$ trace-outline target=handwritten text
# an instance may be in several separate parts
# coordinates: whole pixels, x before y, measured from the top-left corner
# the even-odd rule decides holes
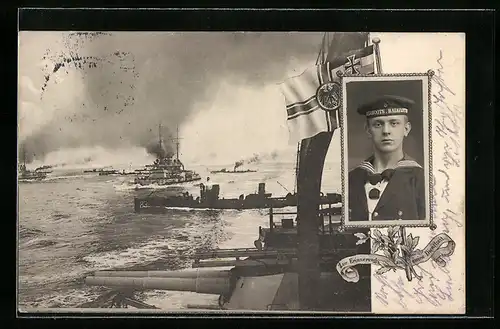
[[[437,93],[432,95],[433,99],[433,105],[439,110],[437,118],[434,120],[436,133],[444,140],[444,152],[442,160],[446,169],[460,166],[460,156],[461,144],[460,146],[461,111],[460,107],[453,105],[449,105],[448,97],[457,95],[445,84],[443,76],[444,72],[442,62],[444,56],[441,50],[437,62],[439,67],[433,79],[436,82],[439,89]]]

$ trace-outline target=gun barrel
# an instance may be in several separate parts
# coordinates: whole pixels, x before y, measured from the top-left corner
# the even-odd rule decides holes
[[[94,277],[128,277],[145,278],[149,277],[168,278],[194,278],[192,279],[201,278],[227,278],[230,276],[230,272],[227,270],[191,270],[187,271],[99,271],[95,272]]]
[[[230,287],[230,282],[229,278],[173,278],[145,277],[141,278],[135,277],[109,277],[100,276],[96,277],[88,277],[84,280],[86,284],[92,286],[101,286],[125,288],[147,289],[156,290],[185,291],[209,294],[215,294],[217,295],[229,293]]]

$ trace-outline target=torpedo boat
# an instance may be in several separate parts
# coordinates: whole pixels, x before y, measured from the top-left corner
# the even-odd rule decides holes
[[[240,210],[247,209],[280,208],[295,206],[297,205],[297,195],[294,193],[289,193],[283,197],[272,197],[272,193],[266,193],[265,187],[265,183],[259,183],[258,189],[258,193],[246,195],[241,195],[237,198],[219,198],[220,186],[216,183],[209,189],[200,183],[200,195],[196,198],[191,194],[187,192],[181,195],[165,196],[149,196],[140,198],[138,197],[134,198],[134,208],[136,213],[163,213],[169,208],[191,208],[214,209],[233,209]],[[333,193],[319,194],[320,204],[335,204],[340,203],[342,199],[340,194]]]

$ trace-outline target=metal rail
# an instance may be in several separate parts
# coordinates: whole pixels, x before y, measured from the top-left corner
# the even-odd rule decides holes
[[[230,258],[237,257],[235,258],[244,257],[268,257],[282,255],[292,255],[297,253],[297,249],[282,249],[264,250],[260,250],[256,248],[235,248],[231,249],[218,249],[205,252],[199,252],[195,253],[194,258],[199,260],[203,259],[222,258]]]
[[[272,265],[285,265],[289,264],[291,259],[296,259],[298,252],[298,250],[294,248],[274,250],[259,250],[255,248],[237,248],[233,249],[221,249],[197,254],[193,257],[194,259],[193,268],[219,267],[234,266],[249,266]],[[323,257],[326,257],[345,252],[355,252],[357,248],[336,248],[338,249],[321,250],[319,254]],[[236,258],[234,259],[226,259],[228,258]],[[244,259],[239,258],[244,257]]]

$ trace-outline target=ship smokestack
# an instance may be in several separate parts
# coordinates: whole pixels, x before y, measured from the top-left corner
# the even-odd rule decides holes
[[[259,183],[258,190],[258,194],[260,195],[264,195],[265,193],[265,183]]]
[[[241,160],[236,162],[235,163],[233,170],[233,171],[237,171],[235,170],[244,164],[244,161]]]

